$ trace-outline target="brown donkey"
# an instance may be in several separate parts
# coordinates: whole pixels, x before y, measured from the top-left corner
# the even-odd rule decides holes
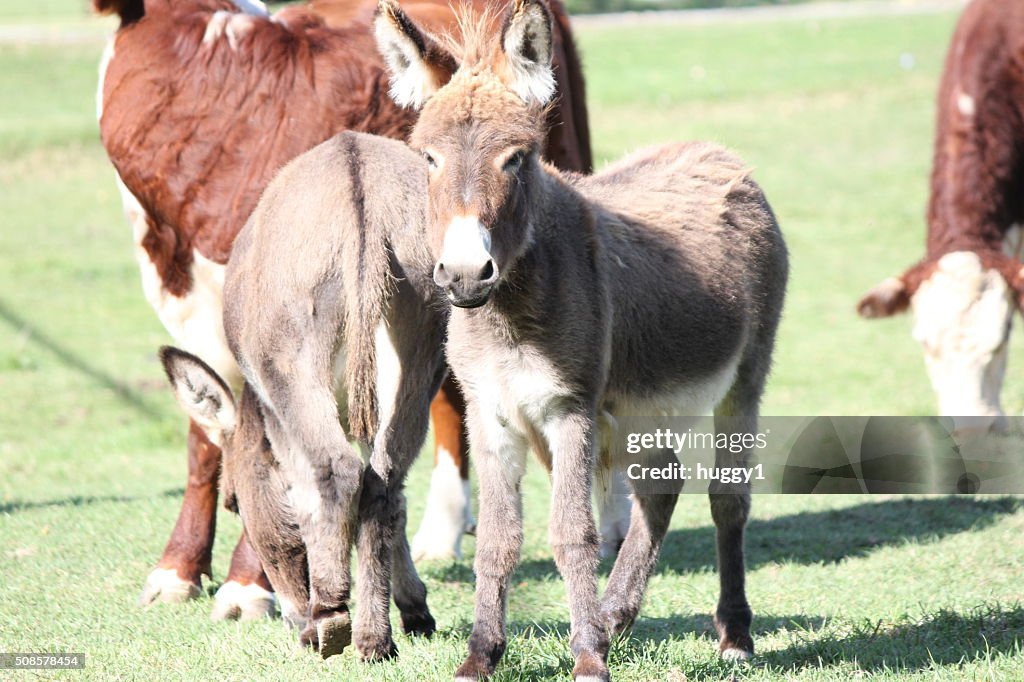
[[[564,175],[538,160],[546,108],[553,93],[550,14],[541,0],[517,0],[500,21],[488,16],[465,21],[461,43],[425,49],[423,35],[392,0],[382,0],[376,33],[392,73],[392,93],[400,103],[423,108],[409,140],[428,163],[427,241],[436,261],[432,277],[454,305],[448,325],[448,359],[465,392],[470,440],[479,470],[480,500],[476,558],[476,612],[467,658],[455,677],[472,681],[492,674],[506,646],[505,617],[509,581],[522,543],[521,482],[528,443],[549,463],[553,488],[549,538],[568,593],[575,680],[608,680],[607,655],[610,636],[624,632],[635,620],[678,494],[648,494],[634,487],[633,519],[601,601],[597,594],[598,536],[590,503],[600,414],[714,414],[719,431],[755,431],[789,270],[786,249],[772,211],[745,165],[726,150],[703,143],[669,145],[639,152],[590,177]],[[744,591],[743,532],[750,505],[748,485],[712,483],[709,500],[716,529],[721,592],[715,618],[723,657],[744,658],[752,654],[751,613]],[[717,450],[717,466],[740,466],[751,454]],[[437,63],[455,59],[460,67],[446,85],[435,77]]]
[[[404,479],[426,436],[431,400],[446,373],[443,351],[446,311],[431,277],[433,261],[422,238],[426,183],[425,162],[400,142],[347,131],[288,163],[267,189],[235,243],[224,284],[224,322],[227,339],[247,383],[237,416],[227,384],[204,363],[182,351],[164,350],[163,359],[181,405],[225,451],[225,489],[236,497],[249,537],[269,575],[288,619],[303,625],[301,640],[327,656],[339,653],[353,637],[363,659],[376,660],[396,655],[389,620],[390,584],[407,632],[431,634],[435,626],[426,604],[426,590],[416,574],[405,535]],[[358,540],[358,606],[354,628],[349,617],[351,544]],[[349,442],[351,436],[367,450],[368,466]]]

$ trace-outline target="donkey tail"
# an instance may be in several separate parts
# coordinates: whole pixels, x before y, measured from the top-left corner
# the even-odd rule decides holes
[[[351,186],[351,197],[355,226],[346,242],[343,256],[342,279],[345,295],[346,384],[347,388],[350,436],[364,442],[372,442],[379,425],[377,390],[377,367],[376,336],[383,322],[387,302],[391,294],[390,250],[384,226],[367,219],[358,137],[346,133],[343,143],[346,148]]]
[[[93,7],[96,12],[102,14],[116,14],[120,17],[122,26],[133,23],[141,19],[145,12],[145,4],[144,0],[92,0]]]

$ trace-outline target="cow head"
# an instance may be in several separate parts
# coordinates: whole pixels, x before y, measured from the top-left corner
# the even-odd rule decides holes
[[[957,251],[917,264],[900,277],[887,279],[866,294],[858,304],[858,312],[865,318],[887,317],[911,307],[914,316],[913,337],[921,344],[929,377],[938,399],[940,415],[955,417],[958,431],[1005,427],[1005,417],[1000,401],[1000,392],[1007,361],[1007,348],[1013,311],[1020,306],[1024,280],[1019,262],[999,252]]]

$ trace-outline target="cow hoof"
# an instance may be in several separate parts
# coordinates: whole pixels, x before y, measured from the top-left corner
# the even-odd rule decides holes
[[[460,524],[457,530],[453,528],[441,528],[437,525],[429,526],[425,523],[419,532],[415,535],[411,544],[411,555],[414,562],[429,561],[452,561],[460,558],[461,554],[460,548],[463,526]]]
[[[235,581],[228,581],[219,588],[214,597],[215,602],[211,617],[213,621],[230,620],[253,620],[265,617],[274,617],[277,612],[275,594],[254,583],[243,585]]]
[[[139,606],[146,606],[156,603],[182,603],[199,597],[202,592],[200,585],[181,579],[175,569],[156,568],[150,573],[138,600]]]

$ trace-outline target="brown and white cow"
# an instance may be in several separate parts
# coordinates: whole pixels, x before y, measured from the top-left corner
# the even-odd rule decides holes
[[[1024,297],[1020,228],[1024,223],[1024,3],[1001,0],[972,0],[959,21],[947,58],[939,92],[925,257],[900,276],[887,279],[870,291],[858,304],[858,311],[865,318],[885,317],[912,307],[915,316],[913,336],[924,348],[927,370],[943,415],[972,418],[957,423],[958,428],[998,428],[1005,422],[1000,393],[1007,360],[1007,347],[1013,311],[1020,308]]]
[[[236,387],[241,376],[223,335],[221,295],[224,269],[233,242],[264,187],[283,164],[344,129],[404,138],[416,115],[396,106],[387,95],[388,79],[372,35],[373,2],[365,0],[317,0],[307,6],[289,6],[271,17],[259,0],[93,0],[97,11],[118,13],[122,24],[105,49],[101,64],[97,108],[103,142],[116,169],[125,211],[131,224],[146,297],[178,345],[195,354]],[[221,453],[193,421],[188,434],[188,482],[179,518],[156,569],[148,577],[140,602],[179,601],[200,595],[201,575],[210,576]],[[432,410],[437,426],[436,464],[423,527],[413,542],[418,558],[455,556],[470,517],[465,438],[462,433],[458,390],[448,381]],[[558,77],[562,89],[558,106],[553,107],[545,154],[560,167],[586,171],[591,162],[582,75],[564,10],[555,3]],[[235,550],[226,582],[218,591],[214,617],[254,617],[273,610],[271,587],[244,534]],[[409,14],[435,30],[444,30],[455,16],[445,0],[415,0],[408,5]]]

